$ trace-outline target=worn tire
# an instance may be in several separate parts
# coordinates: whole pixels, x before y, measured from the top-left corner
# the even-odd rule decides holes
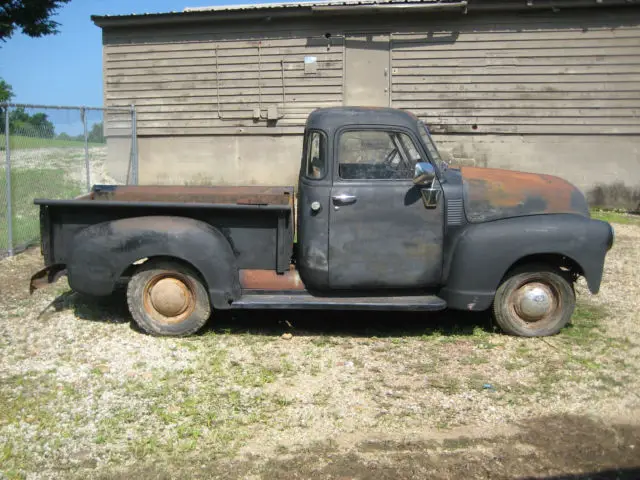
[[[555,267],[544,265],[525,265],[511,271],[498,289],[495,296],[492,311],[494,320],[504,332],[511,335],[527,337],[549,336],[557,333],[569,323],[575,307],[575,294],[569,274]]]
[[[150,260],[140,266],[133,274],[127,286],[127,301],[131,315],[140,328],[151,335],[160,336],[186,336],[196,332],[205,325],[211,313],[211,308],[207,289],[197,272],[180,262],[168,260]]]

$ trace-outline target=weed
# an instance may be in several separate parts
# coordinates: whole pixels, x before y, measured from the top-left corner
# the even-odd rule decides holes
[[[460,363],[464,365],[479,365],[489,363],[489,360],[485,357],[480,356],[476,355],[470,355],[460,360]]]
[[[447,377],[433,378],[429,381],[430,386],[440,391],[449,395],[457,394],[461,391],[460,380],[457,378],[450,376],[445,376]]]

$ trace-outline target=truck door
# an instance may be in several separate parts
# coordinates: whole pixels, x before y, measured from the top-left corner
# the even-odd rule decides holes
[[[297,213],[297,268],[308,290],[329,289],[328,239],[331,185],[331,177],[329,173],[328,152],[328,140],[325,132],[318,130],[308,130],[305,135],[299,182]]]
[[[409,131],[359,127],[338,132],[335,144],[335,163],[331,193],[329,218],[329,283],[331,288],[343,289],[394,288],[420,288],[438,285],[442,273],[444,213],[442,197],[435,205],[424,203],[420,186],[415,186],[412,181],[415,163],[425,155],[418,147],[419,143]]]

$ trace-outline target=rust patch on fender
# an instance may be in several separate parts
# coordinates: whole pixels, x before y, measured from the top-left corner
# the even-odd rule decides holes
[[[528,173],[498,169],[494,169],[474,167],[462,167],[461,171],[464,183],[465,197],[465,211],[470,222],[479,222],[525,215],[567,213],[588,216],[588,208],[584,195],[574,186],[565,180],[551,175]]]
[[[283,274],[279,274],[272,270],[241,269],[239,272],[240,283],[243,289],[254,290],[285,291],[289,290],[304,291],[305,286],[293,264],[288,271]]]

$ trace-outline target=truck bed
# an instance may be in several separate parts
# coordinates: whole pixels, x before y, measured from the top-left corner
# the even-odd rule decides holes
[[[95,185],[91,192],[75,200],[107,201],[140,202],[200,203],[212,206],[219,205],[254,205],[258,206],[277,205],[292,205],[293,199],[293,187],[245,186],[131,186]]]
[[[132,217],[174,216],[192,218],[206,223],[218,229],[229,241],[236,255],[239,268],[275,270],[279,272],[288,271],[293,250],[294,227],[293,214],[294,187],[246,186],[129,186],[96,185],[88,194],[69,200],[36,199],[33,203],[40,205],[42,249],[46,265],[65,264],[76,234],[91,225]]]

